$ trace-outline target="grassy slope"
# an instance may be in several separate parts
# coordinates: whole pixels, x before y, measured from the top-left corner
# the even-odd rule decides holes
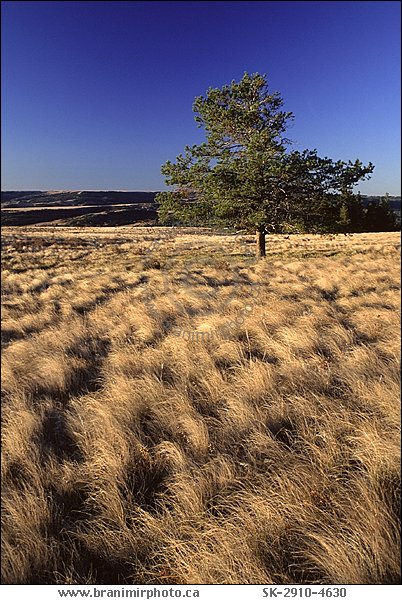
[[[111,205],[107,206],[103,205],[96,206],[70,207],[55,207],[2,210],[2,224],[5,226],[17,226],[22,227],[37,224],[43,225],[44,224],[58,226],[114,226],[125,225],[144,221],[153,222],[156,218],[156,211],[154,205],[150,204],[138,204],[133,206]]]
[[[2,222],[3,226],[26,226],[37,224],[51,223],[58,226],[116,226],[142,222],[153,222],[156,218],[156,210],[154,200],[156,192],[93,191],[73,192],[1,192]]]
[[[134,204],[141,203],[153,203],[156,192],[138,191],[40,191],[23,192],[1,191],[1,203],[2,208],[45,207],[49,207],[58,206],[59,208],[77,205],[81,206],[86,205]]]
[[[143,229],[39,230],[4,229],[3,267],[3,555],[3,583],[397,583],[399,579],[399,516],[400,480],[398,332],[399,234],[374,234],[321,238],[317,236],[269,239],[268,259],[255,264],[247,240],[181,230]]]

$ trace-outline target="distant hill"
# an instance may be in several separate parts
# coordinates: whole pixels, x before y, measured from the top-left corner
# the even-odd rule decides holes
[[[156,191],[1,191],[1,204],[2,208],[18,208],[60,206],[93,206],[123,204],[138,204],[149,203],[154,204],[154,200],[157,193]]]
[[[2,222],[4,226],[19,226],[43,224],[51,224],[57,226],[109,226],[133,224],[154,224],[157,217],[155,199],[156,191],[1,191]]]

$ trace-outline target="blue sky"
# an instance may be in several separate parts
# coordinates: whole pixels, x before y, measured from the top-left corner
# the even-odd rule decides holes
[[[240,79],[245,71],[266,73],[271,90],[278,90],[284,98],[286,109],[294,112],[295,120],[288,132],[297,149],[317,148],[320,154],[343,160],[359,158],[365,163],[372,161],[376,167],[372,178],[358,187],[365,194],[400,194],[400,2],[335,1],[325,2],[169,2],[2,2],[2,189],[131,189],[156,190],[165,188],[159,166],[168,159],[174,160],[187,144],[202,142],[203,134],[196,126],[192,109],[193,99],[207,90]]]

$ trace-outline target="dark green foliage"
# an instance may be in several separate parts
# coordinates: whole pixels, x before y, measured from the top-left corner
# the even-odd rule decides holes
[[[340,232],[367,232],[394,231],[400,228],[397,215],[392,209],[387,195],[379,200],[371,200],[365,206],[362,200],[360,194],[355,195],[350,193],[339,198],[339,218],[337,222],[337,230]]]
[[[284,136],[287,126],[294,114],[282,110],[283,101],[278,92],[270,93],[265,76],[246,73],[240,82],[208,90],[207,95],[196,98],[193,107],[196,123],[205,130],[206,141],[199,145],[187,146],[184,153],[178,156],[175,163],[168,161],[161,167],[168,186],[173,186],[172,191],[163,192],[156,197],[160,222],[170,222],[174,219],[186,224],[211,224],[230,225],[251,231],[274,232],[307,230],[330,231],[350,227],[355,218],[351,192],[352,187],[362,179],[368,178],[374,167],[370,162],[366,167],[358,160],[345,162],[319,157],[316,150],[289,151],[290,141]]]
[[[351,192],[343,193],[339,198],[339,204],[338,219],[336,223],[337,230],[344,233],[351,232],[358,232],[364,230],[364,217],[365,213],[363,204],[359,193],[356,195]]]
[[[369,202],[364,215],[364,231],[372,232],[381,231],[394,231],[400,229],[400,221],[398,224],[398,219],[391,207],[388,195],[386,195],[377,202],[373,201]]]

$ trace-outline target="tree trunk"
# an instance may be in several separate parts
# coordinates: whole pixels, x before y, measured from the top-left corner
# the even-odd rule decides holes
[[[257,230],[256,233],[256,254],[258,258],[264,257],[266,256],[265,243],[265,230]]]

